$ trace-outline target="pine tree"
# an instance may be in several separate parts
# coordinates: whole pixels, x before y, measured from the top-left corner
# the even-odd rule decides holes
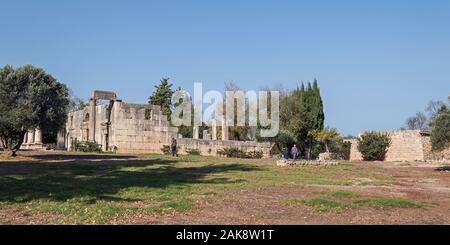
[[[160,105],[161,107],[162,113],[167,116],[169,121],[170,121],[170,117],[172,110],[172,104],[171,99],[174,92],[171,88],[172,86],[173,85],[169,83],[169,78],[162,78],[160,82],[160,84],[155,86],[155,90],[151,96],[149,98],[149,104],[154,105]]]

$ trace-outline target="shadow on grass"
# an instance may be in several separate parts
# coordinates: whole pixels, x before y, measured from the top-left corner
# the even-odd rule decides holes
[[[115,195],[121,190],[134,187],[153,188],[159,192],[168,190],[189,188],[192,184],[224,184],[235,183],[243,180],[232,180],[221,175],[216,177],[210,174],[224,173],[235,171],[259,171],[259,167],[246,164],[215,164],[196,166],[176,166],[178,159],[121,159],[114,156],[109,156],[110,160],[106,160],[106,156],[100,161],[90,161],[98,158],[87,155],[76,155],[77,159],[73,162],[55,161],[60,155],[47,155],[42,157],[43,163],[29,162],[12,163],[4,162],[0,164],[0,202],[19,203],[42,199],[56,201],[65,201],[72,198],[85,197],[96,200],[132,201],[128,198],[123,199]],[[71,158],[64,154],[63,159]],[[51,164],[44,161],[52,159]]]
[[[128,155],[108,153],[95,154],[91,153],[78,153],[74,154],[68,153],[54,153],[50,154],[47,152],[38,152],[30,150],[22,150],[18,152],[18,156],[25,156],[40,160],[88,160],[103,159],[107,160],[112,159],[135,159],[138,157],[134,155]]]

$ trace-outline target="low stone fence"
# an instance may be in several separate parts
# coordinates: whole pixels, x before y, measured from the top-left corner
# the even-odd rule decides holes
[[[207,140],[203,139],[181,138],[177,139],[178,145],[178,149],[179,153],[185,153],[189,150],[193,150],[194,149],[200,151],[201,155],[210,156],[218,156],[218,150],[229,148],[237,148],[245,152],[261,151],[263,154],[263,158],[270,158],[270,151],[274,144],[267,142],[242,141],[224,140]]]
[[[335,166],[339,164],[337,161],[331,160],[293,160],[281,159],[276,162],[277,166],[283,166],[281,167],[288,166]]]

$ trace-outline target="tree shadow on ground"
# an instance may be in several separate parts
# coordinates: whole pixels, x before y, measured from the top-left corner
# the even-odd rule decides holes
[[[243,181],[224,177],[219,173],[250,171],[259,171],[260,167],[247,164],[213,164],[197,166],[174,165],[179,161],[175,159],[118,159],[113,156],[109,156],[116,159],[104,159],[93,163],[92,159],[81,158],[73,162],[55,161],[49,162],[29,162],[11,163],[5,162],[0,164],[0,202],[18,203],[39,200],[65,201],[72,198],[81,197],[88,197],[94,200],[131,201],[114,195],[123,189],[135,187],[152,188],[156,191],[163,191],[170,187],[181,189],[188,188],[194,184],[228,184]],[[42,159],[55,159],[51,154]],[[131,166],[133,169],[123,169]]]
[[[20,156],[30,157],[39,160],[85,160],[104,159],[108,160],[113,159],[134,159],[139,158],[135,155],[113,154],[114,153],[108,154],[93,154],[87,153],[83,154],[81,153],[76,154],[66,153],[54,153],[50,154],[47,152],[41,152],[22,150],[17,154]]]

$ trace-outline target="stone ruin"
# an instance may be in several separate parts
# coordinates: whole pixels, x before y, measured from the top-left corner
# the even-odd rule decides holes
[[[399,131],[386,132],[391,140],[391,144],[387,151],[385,161],[398,162],[430,161],[446,161],[450,159],[450,148],[440,152],[433,152],[431,147],[430,132],[417,130],[403,130]],[[361,161],[363,160],[362,156],[357,147],[357,139],[346,140],[351,143],[350,160],[353,161]]]
[[[24,137],[23,144],[21,145],[21,149],[35,150],[42,149],[43,149],[42,137],[42,133],[40,129],[39,128],[35,128],[37,129],[30,130],[26,133]]]
[[[339,164],[339,162],[334,160],[303,160],[281,159],[276,161],[277,166],[285,167],[288,166],[335,166]]]
[[[172,138],[176,138],[178,143],[178,148],[180,153],[185,153],[190,150],[195,149],[199,150],[202,155],[209,155],[213,156],[217,155],[217,151],[224,148],[235,147],[247,152],[252,151],[262,151],[265,158],[269,156],[273,144],[268,142],[260,143],[252,141],[238,141],[228,140],[228,127],[222,127],[222,139],[217,139],[217,128],[214,124],[210,134],[203,132],[203,139],[199,139],[198,127],[194,127],[193,138],[182,138],[178,137],[178,128],[171,125],[166,116],[162,114],[161,107],[156,105],[125,103],[118,99],[114,92],[102,91],[94,91],[90,99],[88,106],[82,110],[73,111],[69,112],[66,127],[58,132],[57,149],[72,150],[74,142],[87,141],[95,142],[101,145],[104,151],[116,151],[122,153],[161,153],[161,148],[165,145],[170,145]],[[98,100],[107,101],[107,103],[99,104]]]

